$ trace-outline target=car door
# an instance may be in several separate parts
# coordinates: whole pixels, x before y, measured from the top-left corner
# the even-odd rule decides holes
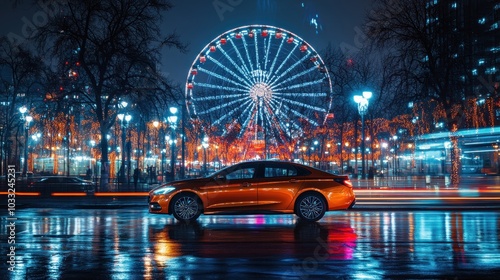
[[[216,183],[211,186],[206,188],[208,204],[206,209],[213,210],[243,210],[251,206],[257,205],[257,188],[252,184],[257,173],[258,164],[254,163],[245,163],[243,164],[235,165],[234,168],[230,168],[226,172],[215,179]]]
[[[295,166],[284,163],[274,163],[266,163],[263,169],[262,177],[257,185],[258,187],[258,199],[259,209],[271,211],[284,210],[289,206],[300,187],[301,181],[298,179],[299,171]]]

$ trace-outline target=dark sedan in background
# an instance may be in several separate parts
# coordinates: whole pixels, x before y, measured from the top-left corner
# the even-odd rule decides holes
[[[96,188],[96,184],[91,181],[84,180],[78,177],[64,176],[54,176],[52,177],[45,177],[28,185],[28,191],[34,192],[38,192],[45,195],[58,192],[83,192],[89,194],[93,194]]]

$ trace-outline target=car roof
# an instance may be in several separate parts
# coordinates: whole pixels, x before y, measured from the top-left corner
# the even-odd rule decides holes
[[[343,177],[342,176],[336,175],[311,166],[306,165],[290,161],[278,160],[247,160],[249,161],[244,161],[225,167],[228,168],[243,164],[283,164],[291,166],[295,166],[299,168],[303,168],[318,175],[321,174],[329,176]]]

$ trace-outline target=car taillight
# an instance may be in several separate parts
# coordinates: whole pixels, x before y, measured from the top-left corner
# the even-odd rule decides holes
[[[343,177],[339,178],[335,178],[334,181],[344,185],[348,187],[352,188],[352,183],[348,177]]]

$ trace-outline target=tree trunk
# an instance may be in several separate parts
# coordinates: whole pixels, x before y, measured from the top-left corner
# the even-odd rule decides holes
[[[459,183],[460,177],[459,173],[460,169],[460,150],[458,144],[458,138],[453,131],[450,137],[451,147],[450,162],[451,160],[451,183],[452,185],[456,185]]]
[[[108,190],[109,188],[109,169],[110,163],[109,165],[108,150],[108,142],[107,136],[106,138],[108,132],[106,128],[103,127],[106,126],[101,124],[101,144],[100,142],[101,148],[101,173],[100,182],[99,186],[101,191],[104,190]]]

